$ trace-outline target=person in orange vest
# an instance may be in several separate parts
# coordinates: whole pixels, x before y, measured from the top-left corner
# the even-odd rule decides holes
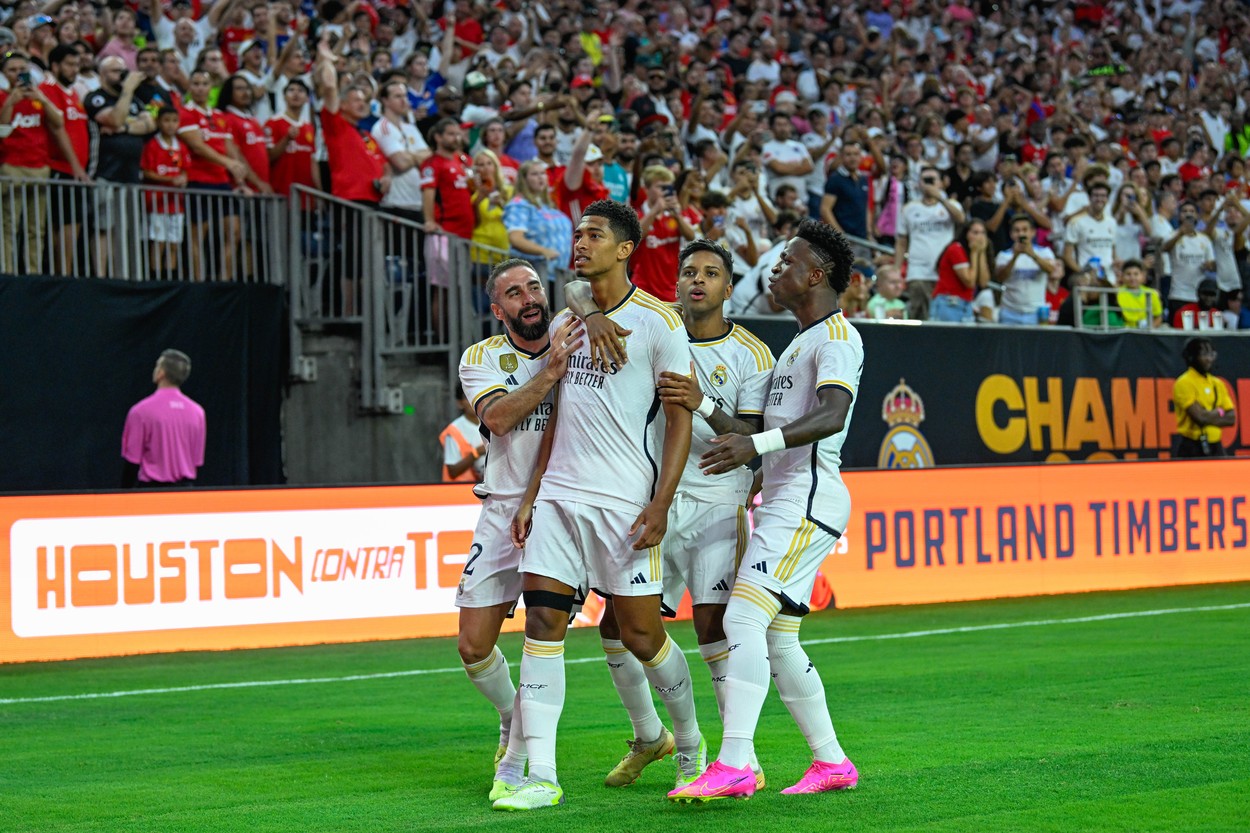
[[[439,436],[443,451],[443,482],[482,482],[485,463],[485,446],[480,429],[480,421],[472,405],[468,400],[462,387],[458,384],[455,399],[462,414],[443,429]]]

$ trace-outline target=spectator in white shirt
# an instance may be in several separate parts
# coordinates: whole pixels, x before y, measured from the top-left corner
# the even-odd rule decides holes
[[[769,174],[768,180],[769,196],[775,200],[778,187],[784,184],[789,184],[802,194],[806,193],[806,178],[815,168],[807,146],[793,137],[794,128],[790,116],[780,112],[773,112],[769,122],[773,137],[763,145],[761,156],[761,162]]]
[[[1083,271],[1093,258],[1097,258],[1104,271],[1098,276],[1114,284],[1115,244],[1117,225],[1115,219],[1107,209],[1110,191],[1109,185],[1104,182],[1096,182],[1088,188],[1089,205],[1086,210],[1071,219],[1065,229],[1064,261],[1071,273]]]
[[[1035,230],[1032,219],[1026,215],[1014,217],[1010,225],[1011,248],[999,252],[995,260],[995,278],[1003,287],[998,319],[999,323],[1014,325],[1035,325],[1049,322],[1049,308],[1045,299],[1048,279],[1056,265],[1054,253],[1049,247],[1039,246],[1034,242]]]
[[[929,302],[937,276],[937,261],[945,247],[954,239],[955,230],[964,220],[964,210],[941,190],[940,173],[936,167],[926,166],[921,175],[921,198],[905,204],[899,215],[896,233],[895,262],[900,268],[905,260],[908,300],[908,318],[927,321]]]
[[[1198,231],[1198,207],[1192,203],[1186,203],[1179,208],[1180,226],[1163,244],[1162,251],[1170,255],[1172,270],[1172,280],[1167,301],[1168,309],[1167,320],[1171,321],[1180,306],[1198,302],[1197,288],[1207,271],[1213,271],[1216,266],[1214,249],[1210,238]]]

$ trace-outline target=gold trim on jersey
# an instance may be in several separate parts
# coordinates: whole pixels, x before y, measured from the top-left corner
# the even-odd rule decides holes
[[[758,372],[774,367],[775,359],[770,350],[764,343],[746,329],[736,325],[730,336],[750,350],[756,359]]]
[[[804,518],[795,532],[788,550],[779,563],[774,573],[777,579],[784,582],[789,580],[797,568],[800,559],[804,551],[810,544],[817,526]]]
[[[466,363],[472,365],[480,365],[484,362],[487,350],[496,348],[503,345],[506,339],[501,335],[496,335],[477,343],[469,348],[469,354]]]
[[[820,381],[816,387],[818,391],[826,387],[836,387],[844,389],[854,398],[855,390],[852,385],[842,380],[832,379]]]
[[[648,549],[650,577],[652,581],[660,581],[662,577],[662,545],[658,544]]]
[[[636,304],[646,309],[659,313],[672,332],[680,328],[684,329],[684,323],[680,316],[671,308],[655,297],[641,290],[635,290],[629,298],[628,302]]]
[[[480,392],[476,398],[471,403],[475,411],[476,411],[480,402],[487,396],[493,393],[508,393],[507,387],[502,385],[494,385]]]
[[[848,325],[840,312],[835,314],[825,321],[828,329],[831,340],[847,340],[849,335],[848,330]]]

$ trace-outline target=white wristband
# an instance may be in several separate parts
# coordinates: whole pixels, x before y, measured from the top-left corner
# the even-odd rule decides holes
[[[770,452],[782,450],[786,448],[785,440],[782,434],[782,428],[777,428],[770,431],[754,434],[752,438],[757,455],[763,455]]]
[[[694,412],[706,420],[711,416],[714,411],[716,406],[714,401],[710,399],[707,395],[704,395],[701,402]]]

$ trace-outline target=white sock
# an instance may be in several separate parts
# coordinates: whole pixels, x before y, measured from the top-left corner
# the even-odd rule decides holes
[[[718,707],[718,711],[723,725],[724,717],[724,684],[726,677],[728,650],[728,639],[712,643],[699,645],[700,654],[708,668]]]
[[[769,624],[781,609],[780,602],[767,591],[755,585],[740,581],[735,584],[724,618],[724,627],[729,645],[726,674],[724,732],[722,747],[718,759],[727,766],[740,769],[749,764],[753,746],[753,737],[761,710],[768,691],[769,673],[766,632]]]
[[[660,737],[663,728],[652,698],[650,686],[642,663],[618,640],[601,639],[610,675],[619,697],[629,716],[635,737],[645,742],[653,741]]]
[[[513,716],[506,752],[500,762],[495,774],[495,778],[514,785],[519,785],[524,779],[527,755],[523,724],[523,713],[520,707],[520,698],[518,693],[515,698]]]
[[[697,720],[691,680],[688,664],[682,651],[670,637],[666,637],[666,641],[654,658],[643,662],[647,678],[665,705],[673,724],[673,731],[677,750],[690,755],[697,754],[702,737]]]
[[[819,674],[798,639],[801,617],[778,615],[767,629],[768,654],[773,680],[783,701],[809,744],[815,760],[836,763],[842,762],[846,757],[837,739],[828,710],[825,691]]]
[[[556,775],[556,739],[557,729],[565,698],[565,669],[563,655],[563,642],[545,642],[525,637],[518,690],[523,731],[529,757],[529,774],[532,779],[558,783]]]
[[[465,670],[470,680],[484,697],[496,708],[500,717],[500,743],[508,743],[513,716],[516,690],[511,680],[509,667],[505,657],[496,645],[489,657],[472,665],[464,664]]]

